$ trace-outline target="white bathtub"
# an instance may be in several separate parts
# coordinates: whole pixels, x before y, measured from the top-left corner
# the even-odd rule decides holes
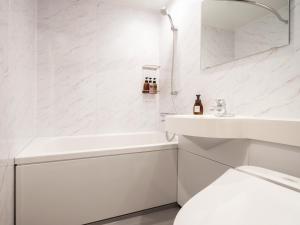
[[[80,225],[154,207],[176,202],[177,186],[177,142],[168,143],[162,133],[134,133],[132,134],[106,135],[75,137],[49,138],[40,138],[35,140],[15,159],[16,167],[16,225]]]

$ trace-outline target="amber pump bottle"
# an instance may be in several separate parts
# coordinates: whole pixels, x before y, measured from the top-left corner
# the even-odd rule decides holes
[[[194,115],[203,115],[203,107],[200,97],[202,95],[196,95],[197,98],[194,105],[193,110]]]
[[[158,88],[156,78],[154,78],[153,85],[153,90],[154,94],[157,94],[158,92]]]
[[[149,91],[150,85],[149,87],[148,77],[146,77],[145,80],[143,89],[143,93],[149,93]]]
[[[149,78],[149,93],[152,94],[153,94],[153,85],[152,78]]]

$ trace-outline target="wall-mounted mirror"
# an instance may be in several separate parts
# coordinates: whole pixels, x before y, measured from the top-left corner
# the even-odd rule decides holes
[[[259,53],[277,47],[288,45],[290,40],[290,28],[289,23],[290,15],[290,5],[289,0],[214,0],[205,0],[202,4],[202,21],[201,54],[201,65],[202,69],[208,68]]]

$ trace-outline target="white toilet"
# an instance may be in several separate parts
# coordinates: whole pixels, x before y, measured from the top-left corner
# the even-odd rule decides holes
[[[205,189],[196,195],[189,201],[185,204],[178,214],[173,225],[300,225],[300,179],[295,177],[265,169],[256,167],[245,166],[229,170],[217,180]]]

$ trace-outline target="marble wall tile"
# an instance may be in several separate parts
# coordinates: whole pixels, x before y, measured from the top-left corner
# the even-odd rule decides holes
[[[158,117],[158,98],[142,96],[141,92],[142,66],[146,64],[158,65],[159,25],[159,14],[119,5],[109,1],[91,0],[86,1],[58,0],[51,1],[41,0],[38,5],[38,111],[38,134],[42,136],[75,135],[116,132],[144,131],[157,129]]]
[[[228,104],[229,110],[235,114],[248,116],[278,117],[300,118],[300,59],[299,42],[300,38],[299,26],[300,22],[299,17],[299,0],[292,2],[292,42],[289,46],[273,50],[237,61],[206,70],[200,70],[201,16],[201,1],[193,0],[182,1],[180,0],[174,0],[170,8],[172,14],[175,22],[179,29],[177,45],[177,53],[175,72],[175,80],[179,95],[171,99],[169,93],[170,61],[171,49],[169,45],[171,42],[171,34],[168,28],[167,21],[162,20],[162,38],[160,59],[163,73],[161,75],[161,84],[163,92],[160,96],[160,111],[174,111],[173,103],[174,101],[178,113],[191,114],[196,92],[202,94],[206,113],[209,113],[209,108],[213,103],[215,98],[225,98]]]
[[[0,225],[14,225],[14,156],[20,152],[23,148],[35,135],[35,113],[36,91],[36,0],[4,0],[0,2],[0,33],[1,37],[0,44]]]
[[[298,0],[292,0],[291,3],[293,10],[293,12],[292,10],[294,20],[293,20],[291,25],[293,33],[292,38],[293,43],[295,47],[296,51],[300,51],[300,38],[296,38],[299,37],[300,37],[300,22],[297,21],[300,21],[300,1]]]
[[[13,186],[13,161],[11,157],[13,153],[14,149],[11,140],[11,132],[12,128],[11,123],[12,117],[9,115],[10,107],[9,107],[11,99],[9,91],[10,91],[12,87],[9,74],[8,67],[9,62],[8,59],[8,39],[9,13],[9,1],[0,1],[0,33],[1,37],[0,42],[0,224],[13,225]]]

